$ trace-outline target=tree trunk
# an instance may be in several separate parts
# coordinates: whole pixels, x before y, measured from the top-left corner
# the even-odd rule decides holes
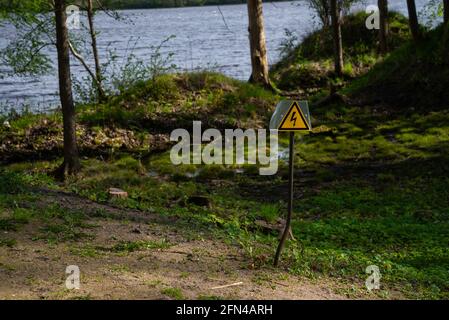
[[[415,0],[407,0],[407,4],[409,19],[409,23],[410,29],[413,39],[415,42],[419,41],[420,37],[419,25],[416,8]]]
[[[250,82],[257,83],[269,88],[271,88],[270,79],[269,81],[268,62],[264,26],[262,0],[248,0],[247,3],[248,7],[249,27],[250,49],[252,68],[252,73],[250,78]]]
[[[325,18],[323,20],[323,25],[324,29],[326,29],[330,28],[331,24],[330,18],[330,14],[329,1],[327,0],[322,0],[323,10],[324,8],[324,14]]]
[[[449,0],[443,0],[444,10],[444,24],[448,24],[449,20]]]
[[[56,21],[56,42],[58,61],[59,87],[61,104],[63,116],[64,140],[64,161],[58,172],[62,178],[69,174],[75,174],[80,168],[80,164],[76,138],[75,111],[72,93],[72,87],[70,69],[70,54],[67,24],[66,8],[64,0],[55,0],[54,10]]]
[[[388,27],[389,29],[388,22],[388,0],[378,0],[379,13],[380,17],[379,41],[379,49],[381,54],[386,54],[388,50],[388,34],[389,32]]]
[[[342,39],[341,28],[340,11],[336,0],[331,0],[331,14],[332,26],[334,46],[334,58],[335,72],[337,76],[341,76],[343,68],[343,56]]]
[[[101,66],[100,66],[98,50],[97,45],[96,34],[94,26],[94,14],[93,9],[92,0],[87,0],[87,12],[91,42],[93,53],[95,64],[96,84],[98,88],[97,89],[100,100],[104,100],[105,94],[102,85],[102,81]]]

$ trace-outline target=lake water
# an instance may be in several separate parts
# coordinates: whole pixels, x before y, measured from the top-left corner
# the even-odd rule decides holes
[[[119,58],[119,64],[129,52],[132,45],[134,55],[147,61],[153,51],[152,47],[159,45],[163,40],[172,35],[177,36],[164,45],[162,53],[174,53],[173,62],[180,70],[191,70],[202,68],[217,70],[237,79],[248,79],[250,74],[247,9],[245,5],[231,5],[218,7],[214,6],[167,9],[127,10],[119,12],[125,21],[117,21],[102,13],[97,14],[95,22],[98,33],[98,45],[102,61],[106,59],[108,49],[114,49]],[[264,12],[267,43],[270,65],[279,59],[279,47],[285,36],[284,30],[287,28],[300,38],[318,27],[318,22],[313,13],[303,1],[296,2],[264,3]],[[21,109],[21,105],[28,104],[33,111],[44,111],[57,106],[59,102],[57,94],[58,88],[56,68],[50,74],[40,77],[6,77],[0,80],[0,113],[10,107]],[[14,29],[9,26],[0,27],[0,48],[4,47],[14,36]],[[390,8],[406,14],[406,0],[390,0]],[[72,74],[77,77],[85,76],[84,68],[77,61],[72,60]],[[426,0],[417,0],[418,11],[422,8]],[[55,50],[51,49],[49,53],[53,60],[56,60]],[[0,65],[0,73],[5,73],[8,67]],[[376,4],[377,1],[369,0],[366,4]]]

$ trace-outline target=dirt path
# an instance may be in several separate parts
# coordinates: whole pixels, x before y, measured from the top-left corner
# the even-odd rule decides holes
[[[91,237],[80,241],[50,244],[45,240],[32,239],[41,226],[37,223],[29,223],[18,231],[8,232],[7,236],[16,240],[14,247],[0,247],[0,299],[165,299],[184,298],[189,299],[210,298],[257,299],[340,299],[345,298],[331,291],[335,287],[332,283],[306,280],[269,268],[254,269],[239,248],[199,235],[186,235],[180,232],[173,226],[154,218],[152,222],[148,222],[92,217],[87,222],[93,226],[86,231]],[[79,290],[69,290],[65,288],[66,267],[70,265],[77,265],[81,273],[81,286]],[[47,194],[43,201],[55,201],[55,196],[61,204],[76,205],[77,197],[66,194]],[[100,205],[79,199],[78,206],[95,211]],[[119,247],[122,243],[137,244],[146,244],[142,247],[130,248]],[[120,210],[104,206],[102,211],[112,215]],[[235,286],[223,288],[218,287],[237,283],[241,283]],[[138,214],[130,211],[131,216]]]

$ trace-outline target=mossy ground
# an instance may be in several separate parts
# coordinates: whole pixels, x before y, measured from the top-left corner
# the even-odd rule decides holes
[[[367,15],[363,11],[343,17],[342,34],[344,53],[343,77],[337,78],[333,70],[333,43],[331,31],[323,28],[313,32],[304,38],[299,45],[285,55],[282,60],[275,64],[271,71],[271,76],[276,83],[279,89],[290,91],[296,91],[300,89],[302,94],[313,95],[323,87],[327,87],[331,84],[339,84],[347,82],[366,73],[374,65],[383,59],[378,50],[378,30],[368,30],[365,25]],[[395,50],[409,40],[408,21],[403,15],[395,12],[390,12],[389,17],[390,24],[389,49]]]
[[[410,41],[406,43],[401,47],[393,52],[380,63],[376,65],[367,73],[355,81],[344,90],[346,94],[357,99],[363,104],[378,105],[386,107],[393,107],[401,111],[412,110],[419,112],[427,112],[431,110],[446,110],[449,103],[449,62],[449,28],[441,25],[440,26],[424,34],[422,40],[416,44]]]

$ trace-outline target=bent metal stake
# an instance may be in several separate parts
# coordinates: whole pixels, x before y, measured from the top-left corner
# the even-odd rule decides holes
[[[274,266],[278,265],[281,253],[290,229],[293,204],[294,170],[294,146],[295,132],[311,131],[312,127],[308,104],[308,101],[281,101],[277,106],[270,122],[270,129],[275,130],[282,131],[290,133],[289,140],[289,182],[288,205],[288,213],[286,221],[285,228],[277,249],[274,261]]]

